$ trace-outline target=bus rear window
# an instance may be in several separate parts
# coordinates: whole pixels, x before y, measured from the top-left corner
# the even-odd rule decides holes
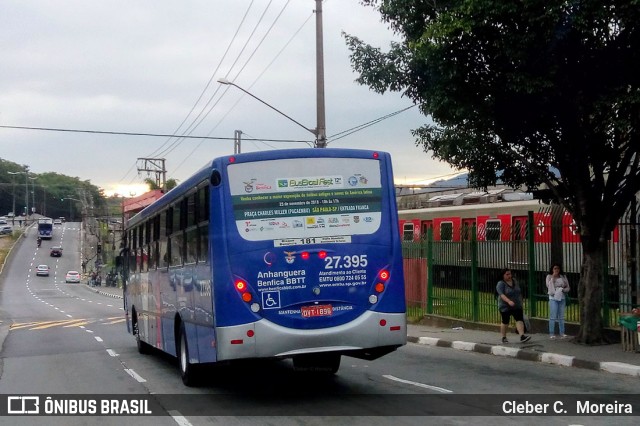
[[[306,159],[287,159],[231,164],[228,169],[233,211],[238,232],[245,240],[254,241],[274,240],[276,246],[295,244],[292,239],[308,238],[310,243],[338,242],[349,242],[352,235],[367,235],[376,232],[380,226],[382,193],[380,167],[378,160],[347,158],[317,158],[312,160]]]

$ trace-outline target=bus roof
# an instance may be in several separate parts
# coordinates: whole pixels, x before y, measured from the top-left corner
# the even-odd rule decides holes
[[[389,153],[381,151],[352,149],[332,148],[317,149],[313,148],[302,148],[298,149],[289,149],[262,151],[229,155],[215,158],[152,204],[144,209],[129,220],[128,226],[134,226],[155,212],[183,197],[192,189],[203,181],[209,180],[211,173],[216,167],[216,165],[264,161],[289,158],[293,159],[298,158],[367,158],[390,159]]]

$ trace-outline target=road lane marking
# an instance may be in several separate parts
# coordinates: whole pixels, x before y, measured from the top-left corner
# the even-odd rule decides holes
[[[134,370],[130,369],[125,369],[124,371],[136,380],[141,383],[147,382],[146,381],[146,380],[136,373]]]
[[[401,379],[391,375],[383,375],[383,377],[387,378],[387,379],[407,384],[432,390],[443,393],[454,393],[452,392],[454,391],[443,388],[429,385],[417,382]]]
[[[119,354],[115,352],[115,351],[111,349],[107,349],[108,354],[113,357],[118,357],[119,355]]]
[[[167,412],[179,426],[192,426],[192,425],[185,417],[181,415],[181,413],[175,410],[171,410]]]
[[[102,342],[103,342],[103,339],[98,336],[95,336],[93,337],[97,340],[95,341]]]
[[[65,328],[70,327],[82,327],[85,325],[90,324],[90,321],[86,321],[82,320],[82,322],[76,323],[70,325],[66,325],[62,326]]]

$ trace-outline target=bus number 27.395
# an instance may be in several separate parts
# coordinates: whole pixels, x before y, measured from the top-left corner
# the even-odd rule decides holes
[[[368,263],[367,257],[366,253],[361,255],[335,256],[325,257],[325,269],[334,269],[351,268],[366,267]]]

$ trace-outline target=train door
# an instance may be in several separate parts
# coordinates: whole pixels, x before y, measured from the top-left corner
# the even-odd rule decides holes
[[[423,240],[427,238],[427,234],[429,229],[433,229],[433,222],[430,220],[426,220],[421,222],[421,230],[420,232]]]
[[[475,228],[476,222],[475,218],[471,218],[469,219],[462,219],[461,232],[460,257],[461,260],[471,261],[471,246],[472,234]]]
[[[527,235],[527,228],[528,216],[512,216],[511,231],[511,262],[517,264],[525,264],[528,262]]]

